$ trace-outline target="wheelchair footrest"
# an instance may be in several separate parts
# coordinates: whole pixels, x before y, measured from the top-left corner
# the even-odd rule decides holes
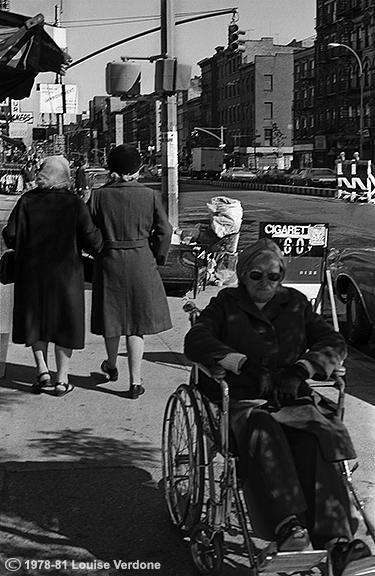
[[[265,573],[292,572],[305,571],[309,570],[326,559],[327,554],[327,550],[303,550],[305,551],[285,552],[277,552],[273,554],[265,555],[264,560],[259,569],[260,572]]]
[[[350,562],[343,571],[342,576],[371,576],[375,575],[375,556],[367,556],[369,557],[362,558],[358,560]]]

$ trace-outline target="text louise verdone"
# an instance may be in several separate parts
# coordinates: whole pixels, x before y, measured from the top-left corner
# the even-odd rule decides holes
[[[111,568],[126,570],[160,570],[162,565],[158,562],[146,562],[138,560],[132,561],[125,561],[120,559],[107,562],[99,560],[80,561],[72,560],[26,560],[25,562],[26,568],[51,570],[56,569],[86,570],[89,571],[107,570]],[[13,561],[18,563],[17,566],[9,565],[8,570],[13,571],[18,570],[21,566],[21,561],[17,559],[12,559]]]
[[[115,569],[132,570],[146,570],[144,569],[153,570],[160,570],[161,566],[160,562],[144,562],[139,560],[131,561],[125,561],[121,559],[116,560],[112,560],[111,562],[105,562],[97,560],[89,561],[71,561],[71,568],[74,570],[96,570],[109,569],[113,566]]]

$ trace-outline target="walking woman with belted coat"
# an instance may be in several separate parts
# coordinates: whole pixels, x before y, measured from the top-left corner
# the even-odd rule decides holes
[[[104,249],[94,262],[91,329],[93,334],[104,335],[107,357],[100,366],[111,382],[118,380],[117,358],[121,334],[126,336],[130,384],[128,396],[136,400],[144,391],[141,381],[141,365],[144,349],[144,335],[162,332],[172,327],[166,295],[157,266],[165,263],[170,245],[172,229],[157,192],[137,182],[138,171],[141,163],[140,155],[133,146],[121,145],[113,149],[108,156],[108,165],[111,175],[110,183],[93,191],[89,203],[94,222],[102,232],[104,240]]]

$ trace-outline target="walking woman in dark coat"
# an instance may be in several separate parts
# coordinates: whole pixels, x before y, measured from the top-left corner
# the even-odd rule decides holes
[[[104,241],[104,250],[95,258],[93,284],[92,321],[92,333],[104,336],[107,355],[107,359],[102,362],[101,368],[112,382],[118,380],[117,359],[120,335],[126,336],[130,382],[129,397],[136,400],[144,391],[141,381],[141,365],[144,349],[143,336],[168,330],[172,327],[167,300],[164,288],[157,266],[165,263],[170,245],[172,229],[157,192],[137,182],[138,171],[141,163],[140,155],[134,147],[122,144],[111,151],[108,158],[108,165],[112,180],[103,187],[93,190],[89,203],[94,222],[102,232]]]
[[[300,291],[280,285],[286,272],[282,252],[272,240],[263,238],[239,254],[237,270],[239,287],[223,289],[208,305],[185,337],[185,354],[192,360],[208,366],[221,368],[228,384],[231,401],[230,424],[240,457],[239,468],[253,527],[260,537],[276,542],[280,551],[303,550],[311,543],[316,548],[326,547],[331,550],[335,576],[339,576],[347,559],[369,555],[370,551],[362,541],[353,539],[357,524],[351,513],[349,498],[338,462],[356,457],[348,432],[329,402],[310,388],[305,380],[317,375],[326,380],[346,357],[346,347],[343,337],[332,329],[322,317],[313,312],[311,305]],[[202,374],[199,385],[208,397],[217,398],[218,384]]]
[[[84,278],[81,250],[94,255],[103,247],[102,233],[94,226],[89,210],[82,200],[70,191],[70,173],[68,161],[63,156],[53,156],[45,159],[36,178],[37,188],[25,193],[16,204],[3,231],[6,246],[15,249],[15,272],[13,326],[13,342],[32,347],[38,371],[38,376],[32,387],[36,393],[52,384],[47,362],[48,342],[54,343],[57,371],[54,389],[56,395],[61,396],[74,389],[68,380],[69,361],[73,349],[82,349],[84,345]]]

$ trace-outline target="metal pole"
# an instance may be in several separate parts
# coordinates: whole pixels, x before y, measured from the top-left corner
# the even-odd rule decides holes
[[[363,157],[363,149],[364,133],[363,135],[364,129],[364,73],[362,65],[361,64],[360,71],[360,147],[359,145],[360,150],[359,150],[361,160]]]
[[[62,113],[60,114],[56,114],[56,120],[58,135],[63,138],[64,132],[64,114]],[[55,4],[55,25],[60,28],[60,14],[62,9],[61,5]],[[63,143],[60,139],[58,147],[59,148],[58,153],[65,153],[65,142]],[[56,74],[55,80],[55,84],[63,85],[62,75]],[[61,87],[61,95],[63,106],[64,111],[64,100],[65,100],[63,91],[63,87]],[[58,152],[55,149],[54,153]]]
[[[169,220],[175,230],[178,226],[178,156],[177,152],[178,148],[177,125],[177,100],[175,95],[164,97],[161,104],[162,130],[162,196],[163,202],[167,204],[167,209]],[[174,35],[175,31],[175,19],[174,0],[161,0],[161,52],[171,58],[175,57]]]

